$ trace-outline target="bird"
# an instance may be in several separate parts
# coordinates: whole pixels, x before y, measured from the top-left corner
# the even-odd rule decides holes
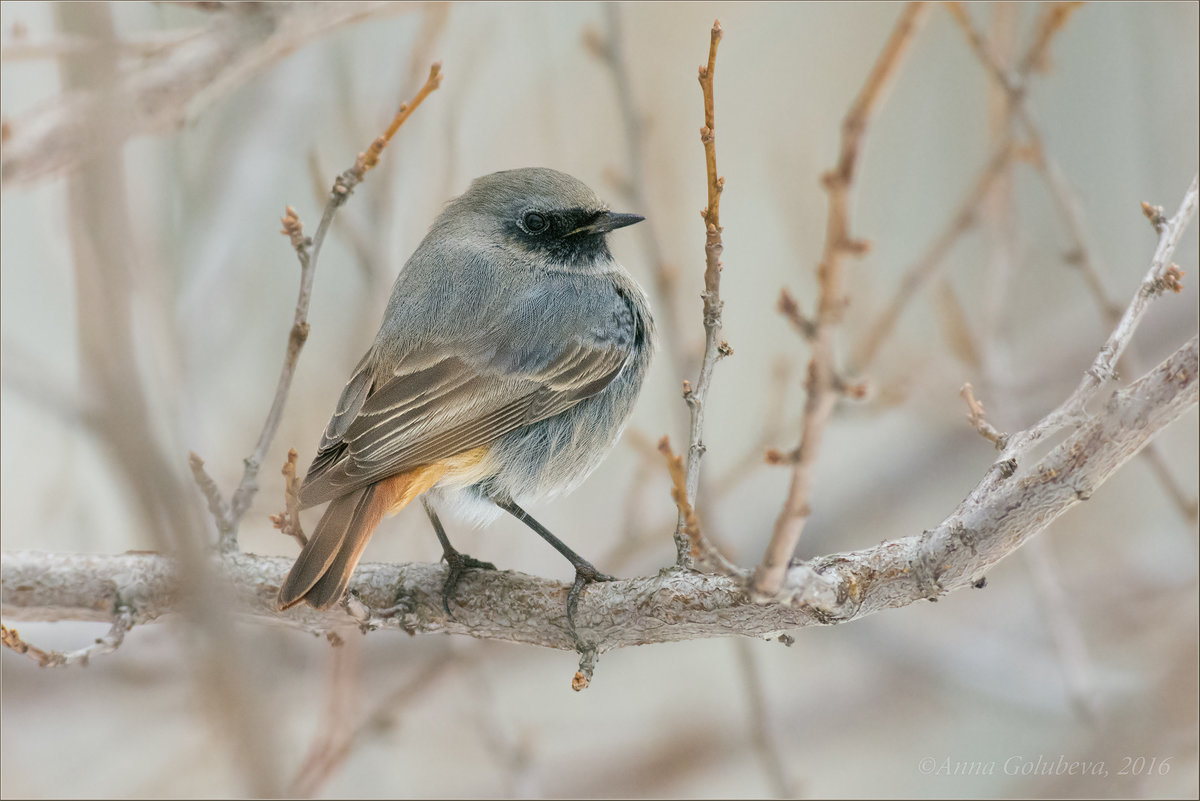
[[[459,577],[466,569],[495,567],[458,552],[450,543],[437,511],[450,511],[470,522],[484,525],[506,511],[530,527],[571,562],[577,575],[568,595],[569,624],[583,586],[615,579],[597,570],[524,510],[525,505],[575,489],[614,446],[634,407],[655,348],[655,326],[647,295],[611,253],[606,239],[612,231],[643,221],[640,215],[614,212],[581,180],[549,168],[521,168],[481,176],[446,206],[398,274],[376,338],[346,383],[299,492],[301,509],[329,504],[280,588],[276,605],[282,611],[303,602],[320,610],[331,607],[341,599],[368,542],[381,520],[420,498],[449,565],[441,600],[447,613]]]

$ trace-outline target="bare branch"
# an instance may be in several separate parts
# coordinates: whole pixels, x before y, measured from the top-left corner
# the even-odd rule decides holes
[[[772,734],[771,719],[772,706],[768,704],[761,677],[750,642],[743,639],[734,642],[746,697],[746,707],[750,741],[762,764],[766,782],[776,798],[797,798],[796,789],[788,778],[785,760],[780,752],[777,737]]]
[[[132,625],[131,618],[127,609],[122,609],[117,614],[108,633],[102,637],[96,639],[93,645],[69,652],[49,651],[36,647],[22,640],[17,631],[0,625],[0,641],[4,646],[29,657],[38,663],[40,667],[66,667],[77,665],[86,667],[92,657],[105,655],[116,651],[123,642],[126,633]]]
[[[302,549],[307,543],[308,539],[303,530],[299,516],[300,508],[300,489],[302,483],[297,473],[297,466],[298,454],[294,448],[289,450],[288,457],[281,471],[285,479],[285,511],[270,517],[274,526],[286,535],[293,537]]]
[[[1020,74],[1027,74],[1033,71],[1043,71],[1047,70],[1049,45],[1055,35],[1061,31],[1074,11],[1083,6],[1083,2],[1073,0],[1066,2],[1053,2],[1044,4],[1042,13],[1037,21],[1033,40],[1017,69]]]
[[[787,568],[810,512],[808,501],[812,470],[818,455],[822,436],[839,395],[833,350],[834,329],[840,323],[846,303],[843,272],[844,256],[865,254],[867,244],[850,236],[848,195],[866,127],[889,79],[898,66],[927,9],[925,3],[910,3],[904,8],[893,31],[842,124],[841,147],[836,169],[825,174],[823,181],[829,196],[829,212],[822,256],[818,267],[819,297],[813,323],[812,352],[806,384],[807,396],[801,426],[800,442],[793,453],[789,491],[766,552],[752,579],[755,595],[773,596],[782,585]]]
[[[357,637],[344,642],[339,638],[332,650],[330,675],[326,683],[327,693],[321,723],[297,774],[288,785],[287,795],[302,798],[312,797],[329,780],[351,751],[355,732],[350,726],[361,679],[362,638]]]
[[[1084,227],[1081,205],[1062,170],[1047,153],[1041,133],[1025,106],[1025,84],[1031,71],[1045,69],[1046,54],[1054,35],[1062,29],[1077,3],[1052,3],[1046,5],[1035,29],[1035,35],[1015,72],[1003,68],[961,3],[945,3],[945,7],[962,30],[975,55],[998,85],[1009,95],[1009,114],[1019,122],[1030,144],[1018,152],[1030,154],[1029,160],[1039,172],[1060,212],[1067,233],[1074,242],[1067,261],[1078,269],[1106,324],[1116,325],[1123,310],[1106,292]],[[1018,151],[1009,138],[1002,141],[944,231],[934,241],[926,255],[906,271],[893,298],[856,349],[852,364],[860,371],[867,368],[889,337],[905,307],[916,293],[937,271],[950,247],[975,221],[978,206],[988,195],[994,183],[1005,171]],[[1189,496],[1166,465],[1158,445],[1152,442],[1142,455],[1184,518],[1194,520],[1200,507],[1200,499]],[[1167,222],[1161,207],[1143,203],[1141,208],[1157,231]],[[1173,289],[1178,285],[1177,276],[1168,270],[1163,285]]]
[[[61,34],[58,38],[42,41],[16,41],[4,44],[0,52],[0,64],[32,60],[56,58],[72,55],[78,55],[94,45],[88,38]],[[127,37],[113,43],[121,55],[145,57],[161,55],[167,50],[202,33],[196,30],[141,33],[137,38]]]
[[[738,571],[703,534],[697,516],[686,494],[686,477],[682,458],[672,451],[668,436],[663,436],[658,445],[658,450],[666,459],[673,485],[671,495],[678,508],[680,518],[683,522],[683,532],[690,544],[689,557],[692,563],[699,569],[730,576],[737,575]]]
[[[723,249],[719,216],[720,196],[724,186],[724,178],[718,176],[716,162],[714,81],[717,50],[723,34],[719,21],[714,21],[710,34],[710,45],[707,65],[701,65],[698,76],[702,91],[706,123],[699,131],[705,154],[707,189],[707,205],[702,213],[706,234],[705,243],[706,265],[704,276],[705,288],[703,295],[703,322],[705,333],[705,348],[701,366],[694,388],[685,380],[683,396],[690,410],[689,444],[687,453],[686,500],[690,506],[695,506],[700,480],[700,465],[705,449],[703,438],[705,403],[716,362],[729,347],[720,338],[722,323],[721,316],[723,304],[720,298],[721,257]],[[692,547],[688,541],[685,518],[681,515],[676,528],[677,565],[686,566],[690,563]]]
[[[1012,138],[1005,136],[998,142],[981,171],[943,230],[936,236],[923,256],[905,271],[892,299],[856,347],[851,362],[857,371],[866,371],[890,336],[905,308],[920,289],[937,274],[951,248],[959,238],[975,224],[979,208],[997,181],[1008,169],[1013,159],[1026,151],[1017,147]],[[1024,106],[1024,89],[1029,73],[1045,64],[1047,50],[1055,34],[1061,30],[1074,6],[1070,3],[1050,4],[1038,22],[1038,34],[1024,54],[1016,71],[1011,72],[1000,65],[983,36],[971,21],[963,3],[950,2],[943,5],[963,31],[975,55],[1009,96],[1009,112],[1018,118],[1030,139],[1030,149],[1037,165],[1044,156],[1040,137]]]
[[[370,2],[304,4],[232,4],[214,14],[207,29],[122,70],[107,102],[113,111],[114,135],[118,141],[145,134],[160,134],[173,131],[197,116],[209,105],[262,70],[308,42],[338,28],[375,14],[405,11],[410,5]],[[99,99],[85,92],[69,92],[8,123],[9,134],[0,161],[0,174],[5,187],[34,184],[80,165],[96,153],[99,145],[91,124]]]
[[[814,321],[805,316],[796,299],[786,287],[780,290],[780,296],[777,303],[777,309],[789,322],[800,336],[805,340],[810,342],[816,337],[816,325]]]
[[[216,483],[206,471],[204,460],[194,452],[189,452],[189,465],[196,483],[207,501],[209,511],[217,526],[220,541],[225,541],[227,537],[234,536],[235,529],[230,516],[230,509]]]
[[[442,77],[440,62],[431,66],[426,82],[411,101],[402,105],[384,134],[374,140],[366,152],[359,154],[353,167],[339,175],[335,181],[316,233],[310,242],[304,237],[301,224],[294,210],[290,206],[282,219],[283,231],[296,251],[301,267],[300,288],[284,361],[271,407],[263,426],[254,452],[246,458],[242,479],[231,500],[232,532],[221,540],[222,551],[229,552],[237,550],[236,529],[258,489],[257,475],[280,423],[300,352],[308,336],[309,328],[307,317],[316,267],[322,245],[337,211],[346,201],[368,171],[376,165],[383,150],[403,124],[427,96],[439,87]]]
[[[1027,451],[1040,440],[1068,425],[1085,421],[1088,417],[1086,406],[1102,386],[1114,377],[1116,362],[1124,351],[1150,305],[1167,287],[1163,277],[1170,274],[1173,264],[1171,260],[1180,238],[1196,212],[1198,199],[1197,177],[1194,176],[1177,212],[1162,228],[1149,270],[1116,327],[1105,342],[1076,389],[1068,399],[1035,426],[1014,436],[1005,449],[1005,458],[1012,458]]]
[[[991,442],[999,449],[1003,449],[1007,436],[996,429],[986,419],[983,406],[975,397],[972,385],[968,382],[961,388],[960,393],[969,408],[967,418],[980,434]]]
[[[360,181],[365,173],[376,166],[383,150],[408,118],[430,93],[439,88],[442,78],[440,62],[435,62],[431,67],[426,81],[410,103],[402,103],[392,122],[382,136],[376,139],[365,154],[361,154],[355,166]]]
[[[1058,407],[1029,428],[1010,436],[993,472],[971,493],[964,506],[979,502],[983,498],[998,491],[1000,485],[1007,481],[1020,466],[1020,461],[1042,439],[1067,427],[1095,423],[1085,408],[1103,386],[1115,376],[1115,365],[1153,300],[1164,291],[1163,277],[1172,267],[1171,259],[1184,230],[1196,212],[1198,200],[1197,176],[1193,178],[1176,214],[1161,226],[1159,239],[1150,267],[1116,327],[1105,342],[1073,393]]]
[[[932,241],[920,258],[906,269],[891,300],[855,348],[851,361],[854,370],[860,372],[867,370],[873,363],[883,344],[888,341],[901,315],[918,291],[937,275],[953,245],[975,224],[980,206],[997,180],[1004,172],[1012,159],[1015,149],[1011,140],[1005,138],[993,151],[943,229]]]
[[[1121,316],[1121,306],[1106,292],[1093,251],[1088,242],[1081,204],[1062,169],[1041,148],[1041,137],[1032,121],[1027,116],[1024,121],[1032,139],[1037,145],[1034,165],[1042,175],[1060,212],[1074,245],[1069,263],[1078,269],[1099,313],[1106,324],[1115,326]],[[1142,458],[1149,466],[1168,496],[1185,519],[1194,520],[1200,507],[1200,498],[1194,495],[1190,497],[1173,473],[1166,468],[1164,457],[1157,443],[1151,443],[1142,453]],[[1172,264],[1163,276],[1164,287],[1175,292],[1181,291],[1182,271]],[[1138,361],[1131,349],[1118,364],[1118,370],[1130,369],[1137,370]]]
[[[1156,233],[1161,234],[1168,221],[1166,217],[1162,206],[1152,205],[1145,201],[1141,201],[1141,207],[1143,214],[1150,222]]]

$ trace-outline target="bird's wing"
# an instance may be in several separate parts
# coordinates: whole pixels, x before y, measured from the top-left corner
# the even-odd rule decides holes
[[[413,467],[434,462],[486,444],[518,428],[555,415],[605,388],[618,374],[631,354],[628,348],[616,344],[575,341],[538,363],[514,370],[511,364],[476,363],[460,354],[432,360],[418,351],[402,359],[393,376],[373,387],[366,358],[348,384],[303,485],[300,498],[304,507],[319,504]]]

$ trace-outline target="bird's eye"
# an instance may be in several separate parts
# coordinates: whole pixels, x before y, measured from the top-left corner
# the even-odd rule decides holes
[[[522,218],[522,226],[528,233],[537,234],[546,230],[549,226],[549,221],[545,215],[536,211],[527,211]]]

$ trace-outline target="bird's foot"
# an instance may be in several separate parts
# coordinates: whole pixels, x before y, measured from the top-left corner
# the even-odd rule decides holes
[[[479,560],[455,550],[446,550],[442,556],[448,566],[448,573],[443,585],[442,594],[442,604],[445,611],[450,617],[454,617],[450,609],[450,600],[454,595],[458,583],[464,572],[470,569],[493,570],[497,569],[494,564]]]
[[[601,573],[588,562],[581,560],[576,566],[576,575],[575,580],[567,596],[567,618],[571,633],[575,636],[575,628],[574,617],[580,594],[586,585],[596,582],[606,582],[617,581],[615,577]]]

